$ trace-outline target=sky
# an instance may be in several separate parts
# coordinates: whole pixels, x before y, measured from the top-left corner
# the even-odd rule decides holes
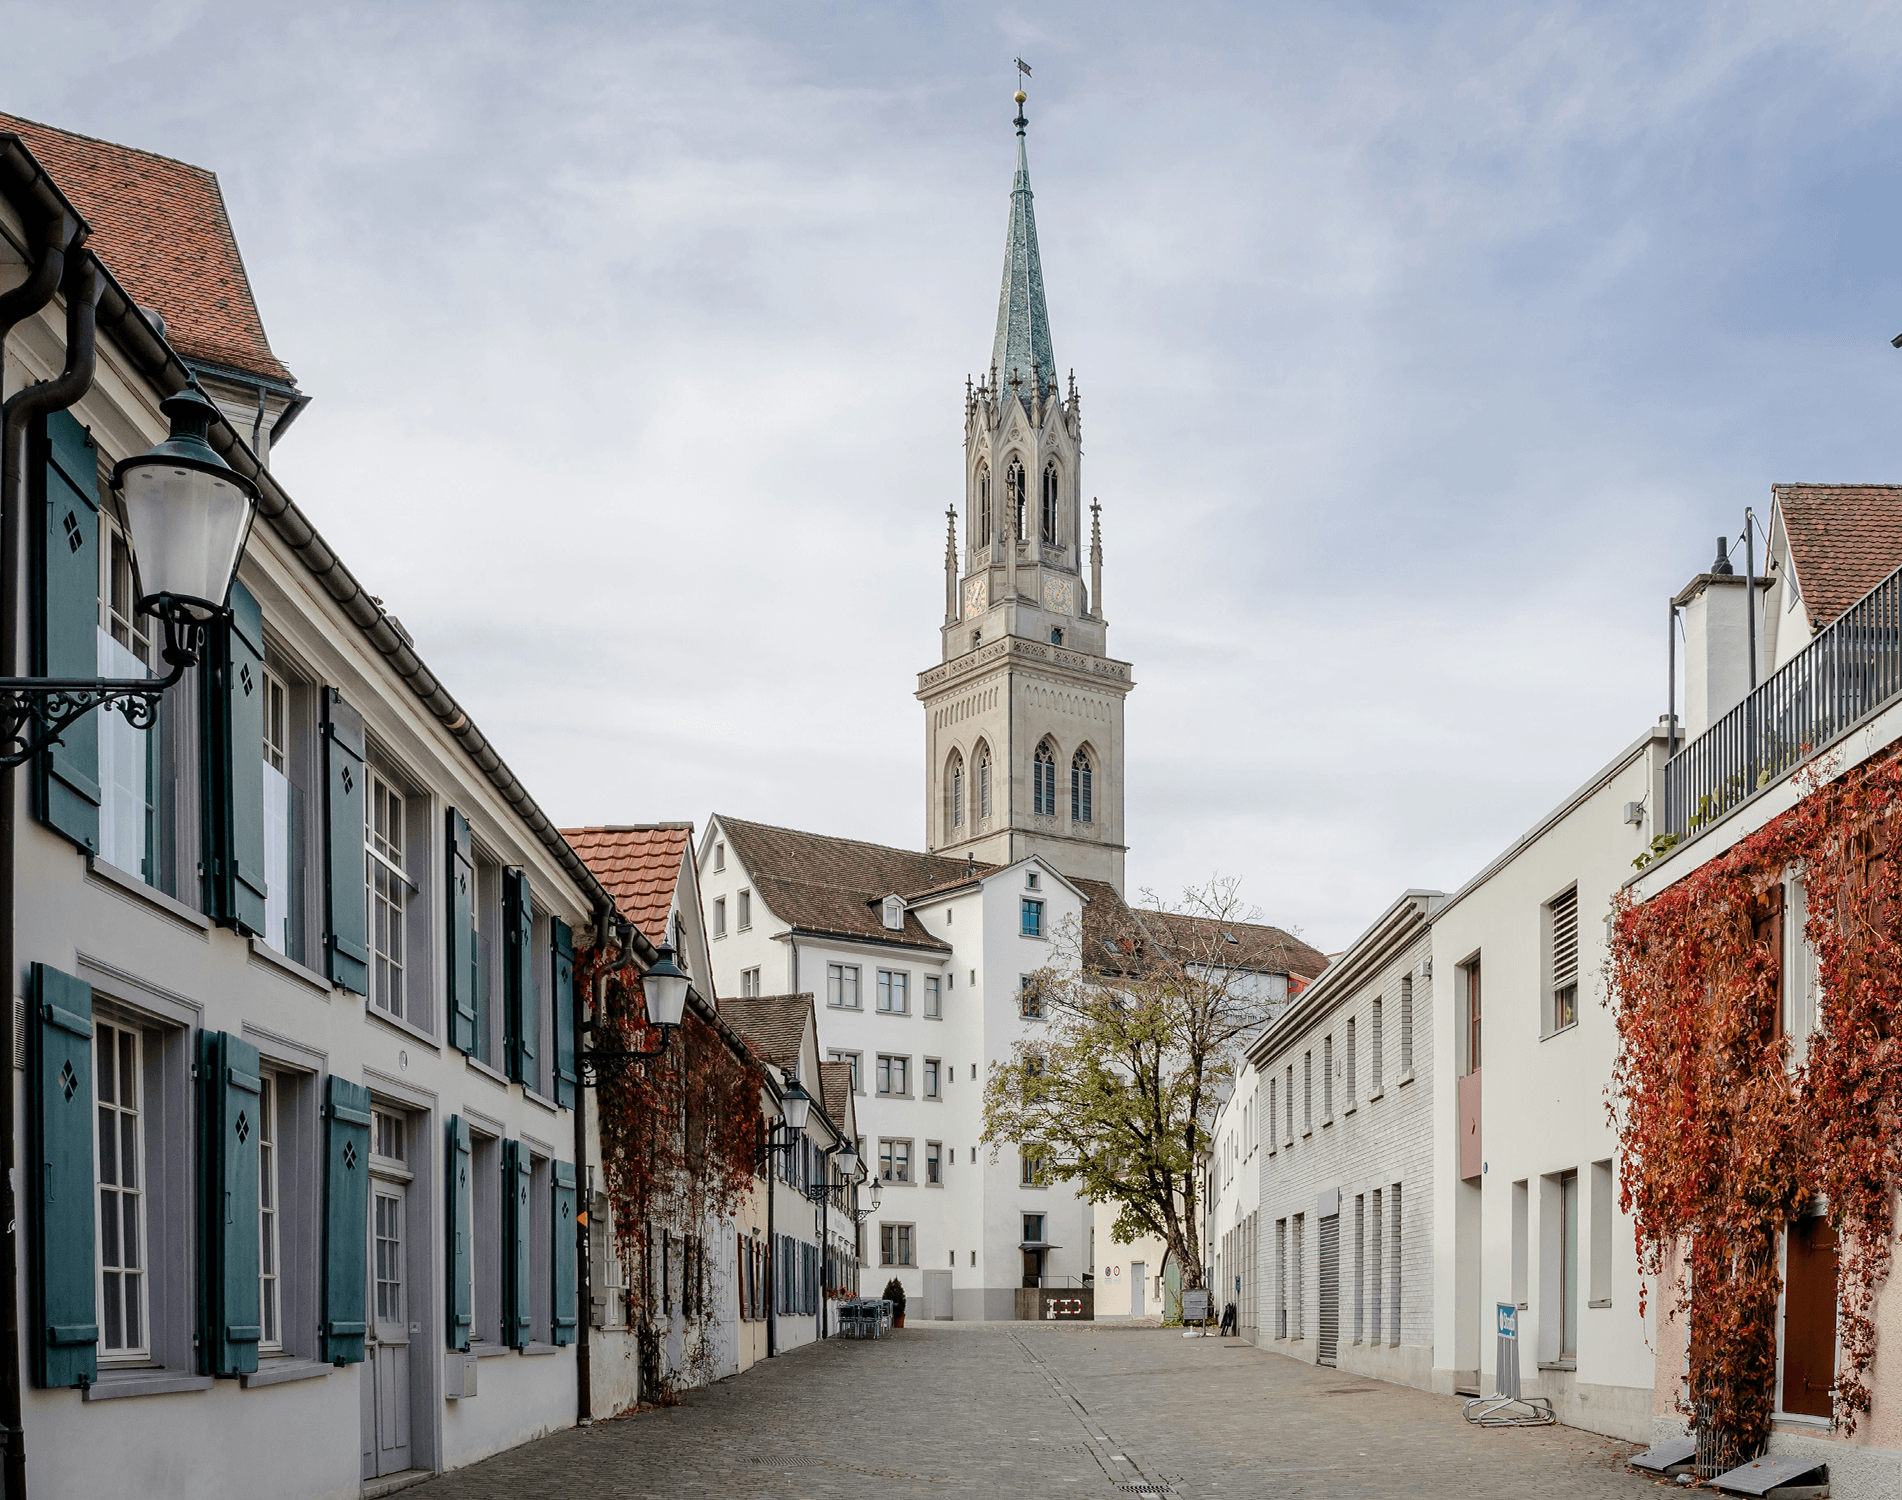
[[[1013,161],[1013,58],[1029,60],[1030,165],[1055,352],[1083,395],[1085,494],[1102,500],[1109,650],[1135,667],[1127,715],[1128,890],[1170,896],[1215,874],[1238,876],[1264,918],[1336,950],[1409,886],[1455,890],[1665,711],[1665,603],[1784,481],[1901,481],[1902,7],[1840,4],[1034,4],[334,4],[287,8],[165,1],[33,7],[12,16],[0,108],[216,170],[274,349],[315,399],[272,458],[283,483],[560,824],[739,817],[922,848],[924,727],[915,674],[939,660],[944,508],[960,499],[964,379],[989,362]]]

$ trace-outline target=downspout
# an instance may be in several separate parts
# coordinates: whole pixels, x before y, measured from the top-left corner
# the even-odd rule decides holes
[[[767,1220],[769,1258],[767,1338],[767,1358],[777,1356],[777,1336],[776,1323],[779,1270],[779,1259],[775,1229],[776,1178],[778,1153],[770,1148],[766,1153]],[[768,1142],[770,1147],[773,1127],[768,1125]]]
[[[0,349],[13,325],[46,305],[54,285],[67,284],[65,363],[59,377],[23,388],[4,404],[0,428],[0,676],[17,677],[20,673],[19,634],[25,535],[24,442],[31,423],[49,413],[69,407],[90,387],[95,367],[95,308],[103,286],[96,260],[87,254],[67,273],[65,252],[75,226],[63,219],[47,233],[41,259],[22,286],[0,300]],[[13,1500],[25,1500],[27,1475],[23,1427],[18,1209],[14,1184],[16,1085],[9,1023],[6,1062],[0,1073],[0,1209],[8,1237],[0,1279],[0,1325],[4,1330],[4,1371],[0,1373],[0,1425],[4,1425],[4,1491]],[[0,767],[0,966],[10,999],[19,987],[15,946],[17,829],[15,769]]]
[[[577,1425],[587,1425],[592,1421],[591,1352],[592,1270],[591,1261],[591,1232],[594,1204],[586,1134],[586,1103],[589,1093],[581,1077],[586,1021],[584,1005],[574,1006],[572,1022],[576,1077],[576,1097],[573,1124],[577,1197],[581,1200],[581,1210],[577,1215],[577,1280],[578,1294],[576,1352],[577,1398]],[[612,908],[598,904],[595,909],[595,951],[604,952],[608,940]],[[590,989],[589,1004],[598,1009],[604,999],[605,975],[598,974]]]

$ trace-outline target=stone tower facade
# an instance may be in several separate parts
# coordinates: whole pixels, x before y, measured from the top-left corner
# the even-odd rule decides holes
[[[1020,96],[1018,150],[999,309],[989,376],[966,389],[964,545],[958,546],[956,507],[948,511],[941,663],[920,674],[917,694],[926,710],[927,849],[1005,864],[1036,852],[1071,876],[1107,881],[1121,892],[1124,874],[1124,699],[1133,685],[1130,665],[1107,655],[1098,507],[1092,502],[1087,547],[1083,524],[1080,405],[1072,375],[1066,393],[1058,388],[1038,250]]]

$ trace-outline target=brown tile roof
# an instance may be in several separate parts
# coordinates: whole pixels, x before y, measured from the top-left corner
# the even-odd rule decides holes
[[[139,305],[156,309],[165,319],[167,340],[183,355],[293,384],[294,376],[271,352],[215,173],[179,161],[0,113],[0,130],[17,134],[92,227],[89,245]]]
[[[647,825],[590,827],[562,830],[564,837],[614,899],[621,916],[631,920],[655,946],[669,939],[665,926],[678,881],[684,855],[694,836],[690,821]]]
[[[1815,629],[1820,630],[1902,565],[1902,485],[1777,484],[1772,487],[1797,573],[1797,586]]]
[[[846,1062],[825,1062],[820,1065],[821,1106],[829,1120],[842,1132],[847,1129],[851,1094],[851,1065]]]
[[[813,1017],[813,996],[807,994],[721,999],[718,1003],[718,1012],[746,1042],[749,1048],[765,1062],[784,1069],[794,1068],[798,1063],[806,1027]]]
[[[873,942],[949,951],[950,945],[928,933],[914,914],[908,912],[903,930],[885,929],[878,904],[888,894],[926,891],[964,879],[968,869],[967,860],[891,848],[858,841],[719,817],[734,852],[753,880],[756,891],[776,917],[801,930]]]
[[[1176,945],[1179,956],[1220,958],[1230,966],[1268,973],[1284,973],[1312,980],[1327,966],[1327,955],[1281,929],[1266,924],[1223,922],[1186,914],[1144,911],[1139,914],[1143,926],[1159,940]]]

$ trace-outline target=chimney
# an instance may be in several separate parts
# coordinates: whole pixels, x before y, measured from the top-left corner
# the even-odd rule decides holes
[[[1727,557],[1727,538],[1718,537],[1716,558],[1710,570],[1694,577],[1674,601],[1682,611],[1685,654],[1683,732],[1687,741],[1703,734],[1746,696],[1750,689],[1749,630],[1745,577],[1735,572]],[[1766,586],[1763,579],[1756,579],[1758,588]]]

